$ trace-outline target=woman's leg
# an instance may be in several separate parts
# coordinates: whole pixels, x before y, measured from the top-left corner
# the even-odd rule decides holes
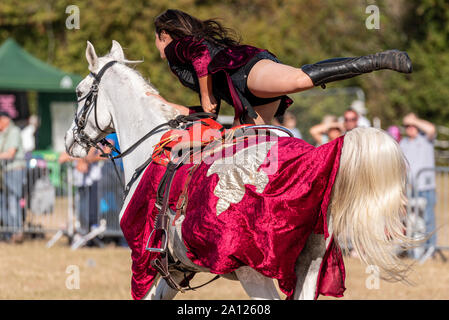
[[[259,61],[252,67],[247,80],[247,86],[251,93],[260,98],[269,98],[281,96],[287,94],[298,92],[312,88],[314,85],[310,77],[299,68],[295,68],[284,64],[278,63],[268,59],[264,59]]]
[[[337,58],[325,60],[314,64],[305,65],[300,68],[296,68],[266,59],[258,61],[253,67],[248,75],[247,84],[248,88],[255,96],[263,98],[269,98],[306,90],[316,86],[323,86],[327,83],[351,78],[365,73],[369,73],[377,70],[388,69],[403,73],[412,73],[412,63],[406,52],[395,50],[387,51],[366,56],[346,58]]]
[[[278,109],[281,100],[277,100],[270,103],[264,105],[256,106],[253,107],[258,116],[256,119],[254,119],[245,114],[244,118],[245,124],[257,124],[255,125],[264,124],[270,124],[273,119],[275,114]],[[241,124],[239,119],[238,119],[234,121],[233,126],[236,126]]]

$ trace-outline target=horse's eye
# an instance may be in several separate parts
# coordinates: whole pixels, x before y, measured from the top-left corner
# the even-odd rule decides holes
[[[80,91],[76,91],[76,94],[79,99],[82,95],[82,92]]]

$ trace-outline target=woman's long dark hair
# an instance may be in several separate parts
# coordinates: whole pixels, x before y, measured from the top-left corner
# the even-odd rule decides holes
[[[182,11],[174,9],[168,9],[155,18],[154,24],[156,33],[160,37],[163,30],[170,35],[173,39],[178,39],[187,36],[192,36],[196,39],[204,39],[214,43],[225,47],[238,45],[240,42],[240,38],[234,30],[225,27],[217,21],[213,19],[204,20],[200,20]]]

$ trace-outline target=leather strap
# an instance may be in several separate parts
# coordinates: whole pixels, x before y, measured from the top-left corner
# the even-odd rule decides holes
[[[176,282],[171,275],[168,268],[168,260],[167,253],[163,253],[161,256],[161,260],[157,258],[152,260],[151,261],[150,263],[153,268],[159,272],[162,277],[171,288],[175,290],[179,291],[183,293],[185,292],[183,288],[176,283]]]
[[[199,164],[196,164],[190,168],[181,194],[178,199],[176,207],[176,214],[174,220],[173,218],[172,226],[175,226],[175,223],[180,216],[185,214],[188,202],[188,187],[190,182],[193,175],[193,174],[199,166]]]

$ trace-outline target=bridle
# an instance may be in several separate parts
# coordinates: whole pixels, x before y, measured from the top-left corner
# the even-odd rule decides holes
[[[84,104],[79,113],[75,112],[75,123],[76,125],[73,129],[74,137],[77,142],[89,146],[93,147],[100,151],[102,155],[106,153],[97,145],[99,143],[106,145],[116,152],[119,153],[117,149],[104,138],[97,141],[92,139],[86,135],[84,131],[87,124],[87,120],[92,111],[94,112],[95,124],[98,130],[103,133],[109,133],[100,128],[98,123],[97,108],[98,90],[101,79],[106,71],[118,61],[110,61],[102,67],[102,69],[97,74],[90,71],[90,74],[94,79],[89,92],[85,95],[77,100],[77,104],[85,100]]]
[[[153,160],[152,156],[148,159],[137,168],[126,186],[124,184],[114,160],[125,156],[135,150],[138,145],[153,135],[162,131],[165,131],[167,126],[174,129],[184,129],[191,125],[195,121],[205,118],[217,118],[218,114],[201,112],[188,115],[180,115],[175,118],[165,123],[158,125],[129,147],[125,151],[121,152],[104,138],[100,139],[93,139],[86,135],[84,131],[86,127],[88,118],[93,111],[96,129],[105,134],[112,133],[104,130],[98,125],[97,108],[97,102],[100,82],[105,72],[117,62],[116,60],[106,63],[97,74],[92,72],[89,73],[94,79],[90,89],[88,93],[77,100],[78,103],[85,101],[83,106],[79,112],[75,111],[75,125],[73,129],[73,135],[76,142],[82,145],[93,147],[100,151],[102,157],[109,158],[112,162],[118,178],[124,189],[124,199],[128,194],[132,185]],[[186,270],[178,266],[179,261],[170,265],[179,270],[184,272],[184,281],[178,285],[169,273],[169,265],[166,244],[163,249],[155,248],[148,248],[148,243],[154,231],[160,229],[165,232],[165,243],[167,243],[168,235],[167,231],[168,215],[167,215],[169,195],[171,183],[177,168],[183,164],[182,160],[176,163],[170,161],[158,188],[157,206],[159,213],[155,221],[155,226],[148,239],[147,244],[145,249],[151,252],[159,252],[163,255],[161,259],[152,259],[151,264],[162,276],[170,287],[180,291],[197,289],[219,278],[218,275],[203,285],[194,288],[190,287],[189,282],[190,278],[186,276]],[[285,128],[267,125],[254,125],[246,128],[259,129],[275,129],[283,131],[291,135]],[[109,147],[113,151],[118,154],[114,157],[111,153],[105,153],[99,144]],[[187,284],[188,288],[184,288],[183,282]],[[242,127],[241,130],[245,131],[245,127]]]
[[[190,115],[180,115],[173,119],[165,123],[158,125],[129,147],[125,151],[121,152],[105,138],[95,140],[86,135],[84,131],[87,124],[87,120],[91,113],[94,112],[95,126],[101,132],[106,134],[111,133],[102,129],[98,124],[97,109],[97,101],[100,81],[107,70],[118,62],[114,60],[105,64],[98,73],[90,72],[94,79],[90,89],[88,93],[76,101],[79,103],[85,100],[83,107],[79,112],[75,112],[75,126],[73,129],[74,140],[82,145],[93,147],[101,153],[101,157],[108,158],[112,161],[116,174],[124,190],[124,197],[125,199],[132,185],[151,161],[151,157],[136,169],[126,187],[123,182],[115,161],[115,160],[123,157],[131,153],[139,145],[144,141],[154,135],[162,131],[165,131],[164,127],[169,127],[174,129],[183,128],[190,122],[203,118],[217,118],[218,115],[210,113],[201,112]],[[105,153],[99,144],[106,146],[118,155],[114,156],[111,153]]]
[[[109,158],[112,162],[118,179],[124,188],[124,185],[115,162],[114,160],[122,156],[120,152],[117,148],[104,138],[97,140],[91,139],[84,131],[87,124],[87,120],[92,111],[94,112],[95,126],[101,132],[106,134],[109,133],[101,128],[98,123],[97,108],[98,91],[100,82],[105,72],[118,61],[113,60],[105,64],[98,73],[90,72],[90,74],[94,79],[89,92],[85,95],[77,100],[77,104],[84,100],[86,100],[80,112],[79,113],[75,111],[75,126],[73,129],[73,135],[76,142],[92,147],[100,151],[102,157]],[[110,149],[118,154],[115,158],[111,153],[105,153],[103,149],[99,145],[99,143],[110,148]]]

